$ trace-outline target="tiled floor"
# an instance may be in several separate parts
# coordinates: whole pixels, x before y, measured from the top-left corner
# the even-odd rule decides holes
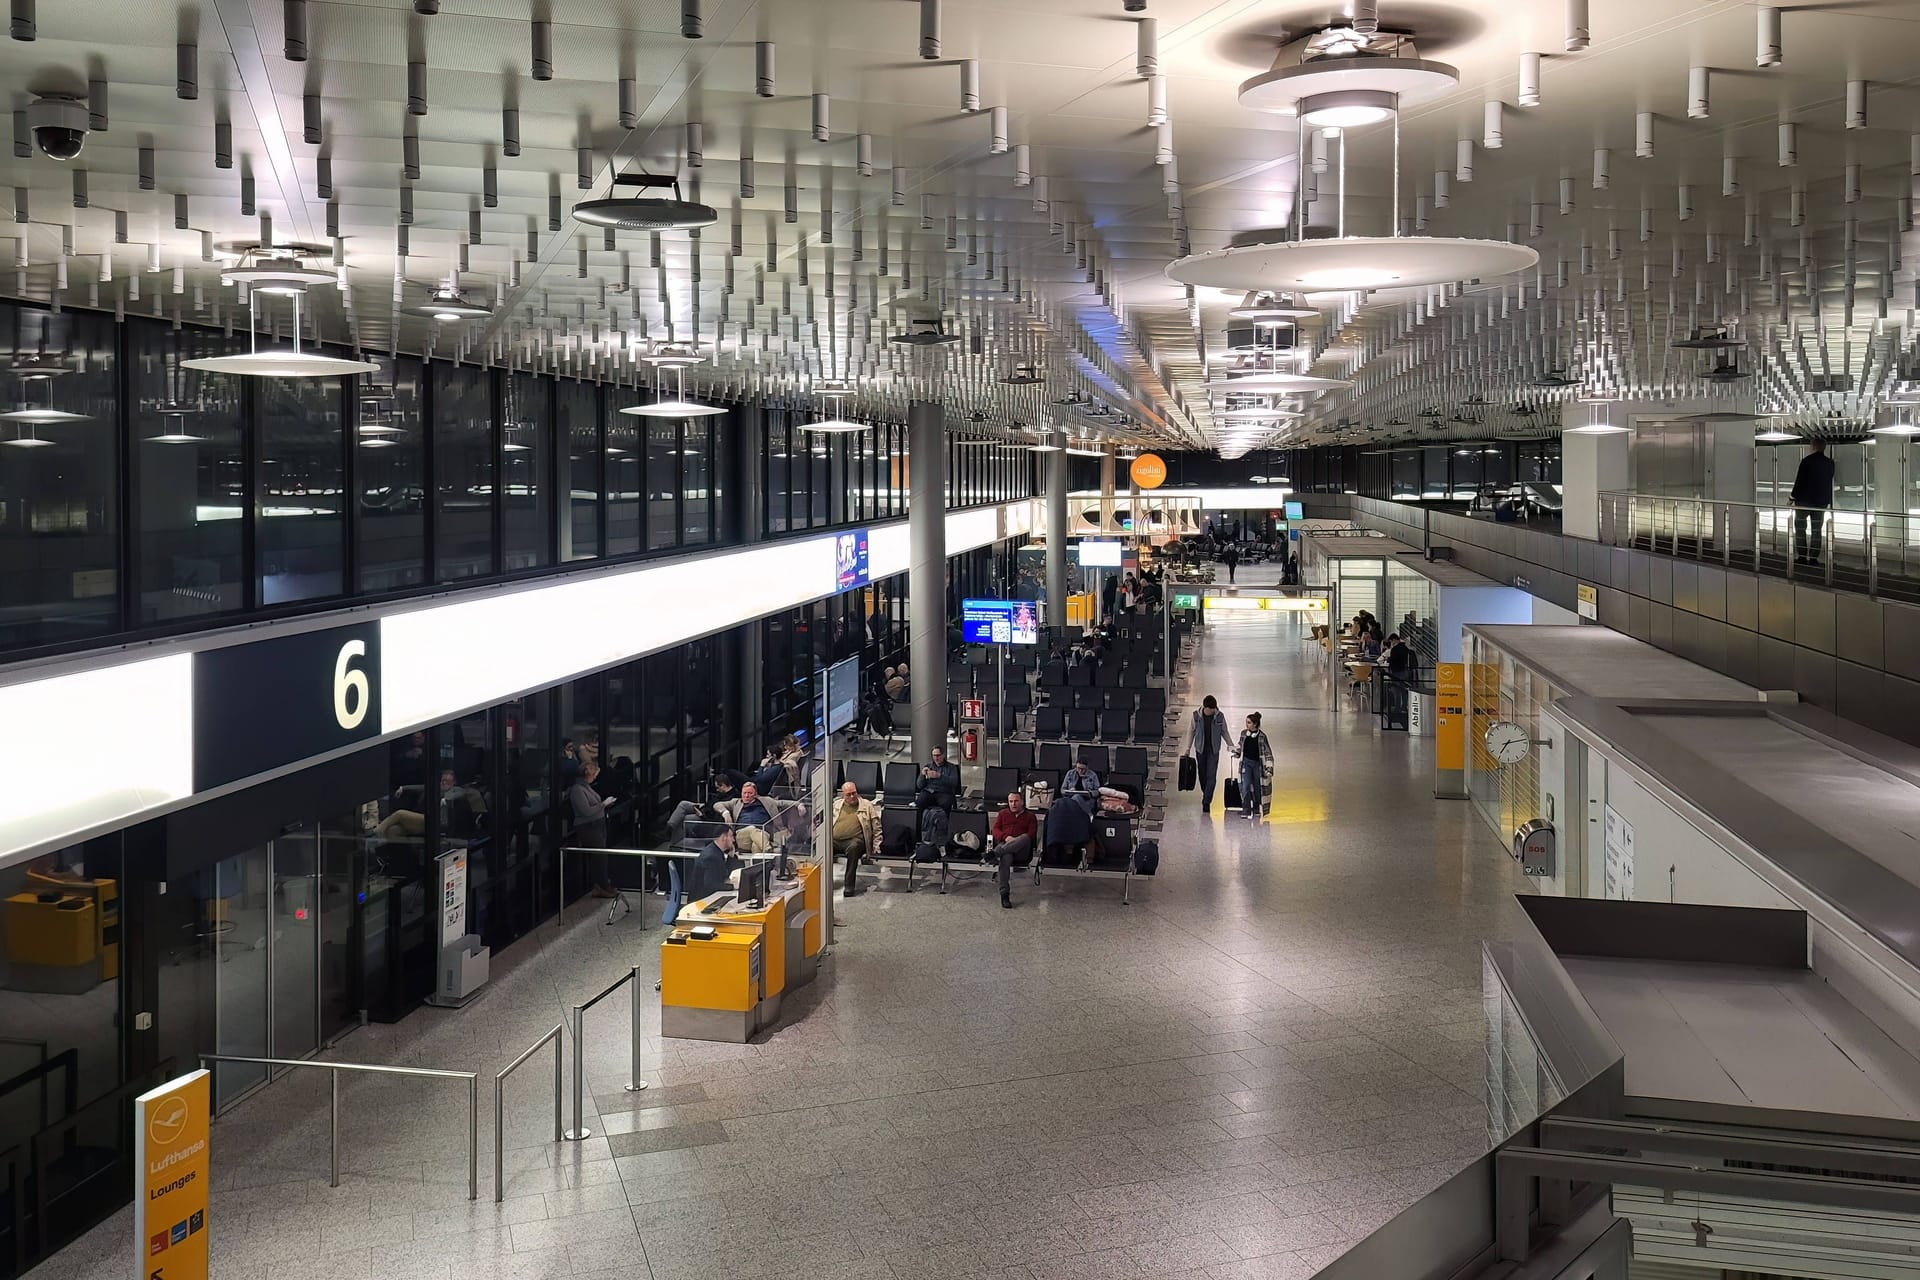
[[[216,1280],[531,1280],[572,1274],[631,1280],[787,1274],[817,1278],[1307,1276],[1484,1149],[1478,940],[1505,932],[1521,879],[1466,803],[1432,801],[1422,747],[1345,707],[1334,715],[1291,621],[1263,618],[1214,628],[1201,647],[1190,694],[1214,693],[1233,716],[1261,708],[1280,761],[1274,821],[1254,828],[1177,796],[1163,836],[1162,872],[1123,907],[1114,882],[1021,884],[1010,912],[983,881],[950,894],[873,892],[843,907],[840,946],[766,1043],[735,1047],[658,1039],[657,1006],[647,1009],[646,1093],[624,1093],[627,1033],[624,992],[588,1014],[589,1141],[552,1144],[548,1069],[532,1065],[509,1085],[506,1202],[490,1200],[491,1133],[482,1133],[482,1200],[465,1199],[466,1091],[440,1081],[351,1080],[345,1086],[343,1185],[327,1187],[324,1077],[280,1081],[217,1122],[212,1223]],[[567,930],[510,954],[485,997],[463,1012],[420,1011],[398,1027],[371,1027],[342,1042],[340,1058],[481,1070],[486,1130],[491,1075],[580,1001],[637,963],[650,991],[661,931],[579,910]],[[131,1224],[124,1213],[34,1272],[35,1280],[115,1280],[126,1272]]]

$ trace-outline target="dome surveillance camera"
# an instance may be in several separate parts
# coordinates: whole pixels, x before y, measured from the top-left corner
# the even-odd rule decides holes
[[[90,115],[86,103],[70,96],[49,94],[37,97],[28,109],[28,124],[37,148],[49,158],[69,162],[80,154],[90,127]]]

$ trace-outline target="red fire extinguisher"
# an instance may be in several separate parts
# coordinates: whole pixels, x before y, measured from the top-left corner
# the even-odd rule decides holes
[[[961,734],[962,754],[964,761],[973,762],[979,758],[979,734],[976,729],[968,728]]]

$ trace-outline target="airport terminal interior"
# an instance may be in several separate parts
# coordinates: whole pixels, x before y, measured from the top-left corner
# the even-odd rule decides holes
[[[5,0],[13,149],[1,158],[0,580],[0,1280],[1150,1280],[1920,1280],[1920,236],[1920,5],[1907,0],[1042,0]]]

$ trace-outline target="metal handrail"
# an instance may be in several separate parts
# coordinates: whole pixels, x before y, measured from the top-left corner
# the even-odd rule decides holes
[[[583,1004],[573,1006],[573,1032],[575,1044],[573,1113],[573,1127],[562,1134],[567,1141],[583,1141],[593,1133],[583,1125],[583,1103],[585,1091],[585,1059],[584,1018],[586,1011],[628,982],[632,983],[630,1078],[624,1089],[630,1093],[645,1090],[649,1084],[638,1076],[641,1053],[641,987],[639,966],[635,966],[626,974]]]
[[[1911,578],[1920,567],[1920,525],[1905,512],[1753,502],[1688,495],[1643,494],[1628,490],[1604,490],[1598,495],[1601,543],[1630,548],[1641,537],[1655,553],[1765,572],[1764,556],[1768,553],[1786,559],[1784,576],[1790,580],[1817,579],[1831,586],[1837,569],[1851,563],[1855,573],[1865,571],[1867,594],[1878,596],[1884,572]],[[1820,544],[1816,559],[1805,554],[1814,540]],[[1691,540],[1691,556],[1682,543]]]
[[[478,1193],[478,1074],[474,1072],[368,1064],[340,1063],[317,1060],[244,1056],[205,1053],[197,1055],[201,1063],[219,1062],[299,1068],[318,1068],[330,1071],[330,1187],[339,1187],[339,1073],[345,1071],[420,1077],[466,1080],[469,1090],[469,1200],[477,1200]]]
[[[537,1040],[495,1076],[494,1100],[495,1146],[494,1166],[495,1202],[500,1204],[504,1197],[504,1083],[508,1076],[526,1062],[550,1041],[554,1047],[553,1076],[553,1126],[555,1143],[563,1140],[562,1117],[564,1085],[561,1038],[564,1033],[564,1024],[556,1025]]]

